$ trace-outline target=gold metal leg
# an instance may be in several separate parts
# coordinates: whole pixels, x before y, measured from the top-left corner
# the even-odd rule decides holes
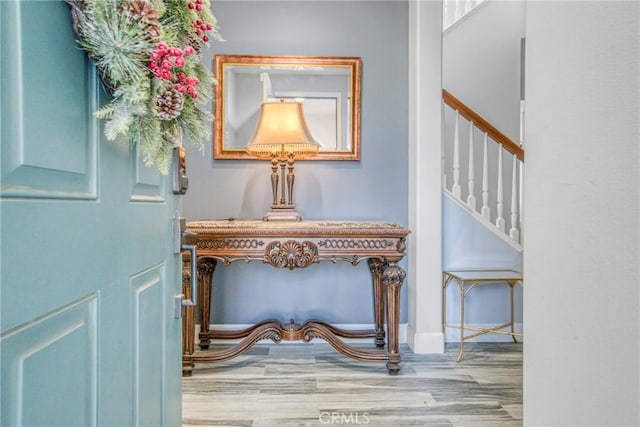
[[[464,342],[465,338],[464,333],[465,311],[465,302],[466,294],[464,286],[464,282],[457,282],[459,288],[461,299],[461,306],[460,311],[461,311],[460,334],[460,343],[458,355],[456,359],[456,363],[461,361],[464,350]]]
[[[446,291],[448,282],[447,277],[447,273],[443,272],[442,275],[442,311],[441,309],[442,317],[442,331],[444,336],[446,337]]]
[[[515,335],[514,322],[514,292],[515,282],[510,281],[506,282],[508,283],[510,290],[510,319],[511,325],[510,323],[511,336],[514,343],[518,342]]]

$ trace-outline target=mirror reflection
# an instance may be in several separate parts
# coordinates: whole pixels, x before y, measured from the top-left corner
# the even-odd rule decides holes
[[[216,55],[215,66],[217,80],[214,129],[214,159],[249,159],[254,158],[245,152],[245,148],[255,129],[261,103],[281,100],[285,102],[302,102],[308,126],[314,139],[320,144],[320,152],[314,159],[329,160],[359,160],[360,150],[360,58],[346,57],[266,56]]]

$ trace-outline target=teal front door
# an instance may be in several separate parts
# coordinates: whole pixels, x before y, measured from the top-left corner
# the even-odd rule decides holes
[[[106,100],[91,62],[76,45],[68,7],[63,1],[0,1],[0,5],[1,231],[1,307],[0,322],[1,391],[0,426],[175,426],[181,424],[181,321],[174,316],[174,296],[180,292],[180,258],[173,251],[172,218],[180,214],[180,196],[173,196],[170,178],[144,166],[134,144],[105,141],[101,124],[91,113]]]

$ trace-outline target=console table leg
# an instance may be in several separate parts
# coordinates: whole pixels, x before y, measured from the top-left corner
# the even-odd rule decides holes
[[[200,320],[199,345],[202,350],[208,349],[210,344],[209,330],[210,318],[210,307],[212,280],[212,276],[216,266],[217,262],[215,259],[203,257],[199,257],[197,265],[198,283],[198,288],[199,296],[198,300],[200,309]]]
[[[368,259],[368,263],[372,276],[373,286],[374,308],[375,332],[375,343],[377,347],[381,348],[385,346],[384,314],[384,289],[382,281],[382,275],[387,265],[385,261],[375,258]]]
[[[386,365],[390,374],[397,374],[400,369],[401,356],[399,350],[398,338],[399,332],[399,318],[400,296],[400,291],[406,272],[394,263],[391,263],[385,270],[382,276],[382,281],[386,291],[386,308],[388,341],[387,346],[388,361]]]
[[[182,320],[182,347],[183,351],[182,362],[182,370],[183,376],[191,376],[194,365],[193,361],[194,345],[194,307],[188,306],[184,308],[184,314]],[[185,263],[182,273],[182,292],[184,295],[185,299],[191,299],[191,272],[188,264]]]

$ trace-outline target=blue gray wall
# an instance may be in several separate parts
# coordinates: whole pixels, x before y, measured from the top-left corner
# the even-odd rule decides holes
[[[443,219],[442,238],[442,256],[443,270],[472,269],[512,269],[523,272],[523,255],[474,218],[467,209],[461,207],[449,197],[442,194],[442,215]],[[473,325],[483,327],[505,323],[509,320],[510,313],[509,294],[508,286],[502,282],[478,286],[467,295],[465,302],[465,321]],[[460,294],[456,284],[452,283],[447,287],[446,314],[448,323],[460,323]],[[523,287],[519,285],[515,287],[514,302],[514,319],[519,330],[522,326]],[[511,341],[510,337],[501,335],[487,334],[474,339],[478,341]],[[459,330],[449,328],[446,332],[446,341],[459,341]]]
[[[359,162],[312,161],[298,162],[296,169],[296,207],[305,219],[348,220],[383,220],[408,225],[407,166],[408,162],[407,19],[407,2],[258,1],[214,1],[212,7],[226,42],[212,44],[204,60],[210,65],[216,53],[244,54],[360,56],[363,63],[362,85],[361,158]],[[353,267],[349,264],[322,264],[298,271],[279,270],[257,263],[243,265],[219,266],[214,274],[215,288],[212,297],[213,323],[251,323],[266,317],[302,320],[311,317],[321,317],[334,323],[372,323],[371,281],[366,263]],[[270,206],[269,164],[261,161],[212,160],[212,143],[208,141],[203,154],[187,144],[190,189],[184,200],[184,213],[188,220],[235,217],[240,218],[261,218]],[[406,323],[406,285],[402,294],[401,322]]]

